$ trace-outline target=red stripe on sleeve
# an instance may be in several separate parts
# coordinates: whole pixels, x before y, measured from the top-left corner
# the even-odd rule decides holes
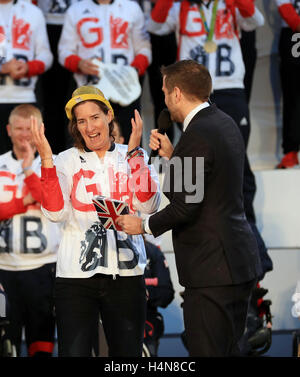
[[[254,15],[255,11],[255,7],[254,2],[247,0],[236,0],[235,3],[240,13],[244,18],[251,17]]]
[[[34,356],[36,352],[45,352],[51,354],[52,354],[54,348],[54,344],[53,342],[41,341],[37,341],[32,343],[31,343],[28,348],[28,354],[31,358],[32,357]]]
[[[12,179],[13,180],[15,179],[16,175],[10,172],[6,171],[0,171],[0,177],[7,177]]]
[[[37,60],[32,60],[34,61],[29,61],[27,62],[28,66],[28,70],[27,75],[28,77],[40,75],[40,74],[44,73],[45,69],[45,65],[44,62]]]
[[[23,202],[23,198],[16,198],[16,194],[17,186],[15,185],[5,185],[3,190],[7,190],[12,192],[12,199],[8,202],[0,202],[0,221],[5,220],[11,218],[15,215],[18,214],[25,213],[27,209],[28,208],[24,206]],[[6,171],[0,171],[0,177],[7,177],[11,179],[12,181],[15,179],[16,175],[10,172]]]
[[[78,65],[81,59],[79,56],[75,55],[70,55],[65,59],[65,63],[64,63],[66,68],[72,72],[75,73],[79,71]]]
[[[54,212],[60,211],[64,206],[64,202],[62,193],[58,178],[56,172],[56,168],[55,166],[52,168],[41,168],[41,177],[42,195],[42,199],[41,203],[44,208],[49,211]]]
[[[144,157],[138,156],[129,159],[129,164],[131,168],[131,173],[132,173],[128,182],[130,191],[135,192],[136,196],[140,202],[145,202],[149,200],[157,191],[157,186],[155,182],[151,177],[150,170],[145,164]]]
[[[291,3],[289,4],[285,4],[281,5],[278,9],[281,16],[283,18],[294,32],[299,25],[300,23],[300,17],[297,13],[295,9]]]
[[[154,278],[145,278],[145,284],[148,286],[158,286],[158,278],[156,277]]]
[[[173,1],[175,0],[158,0],[153,9],[151,13],[151,17],[153,20],[154,21],[158,23],[162,23],[166,21],[168,14],[169,11],[173,4]]]
[[[42,193],[41,195],[42,190],[41,181],[39,177],[34,173],[33,173],[24,179],[24,183],[26,184],[29,189],[30,192],[33,197],[37,202],[41,203]]]
[[[28,208],[24,206],[23,202],[23,198],[15,198],[8,202],[4,203],[0,203],[0,221],[5,220],[11,218],[15,215],[18,214],[25,213],[27,209]]]

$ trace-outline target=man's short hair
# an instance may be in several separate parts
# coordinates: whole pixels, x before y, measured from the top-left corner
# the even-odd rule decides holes
[[[9,116],[9,121],[10,125],[12,122],[12,118],[15,116],[19,116],[19,117],[27,119],[31,117],[31,116],[35,116],[39,121],[42,121],[42,116],[41,112],[36,106],[29,104],[22,104],[17,106],[11,111],[11,112]]]
[[[193,60],[182,60],[168,66],[161,66],[161,73],[164,78],[165,76],[165,86],[168,92],[172,92],[176,86],[186,95],[186,97],[192,100],[196,100],[207,101],[212,91],[212,80],[210,74],[208,70],[204,65],[200,64]]]

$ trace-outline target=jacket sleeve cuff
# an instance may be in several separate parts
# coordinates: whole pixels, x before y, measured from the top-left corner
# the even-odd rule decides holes
[[[27,77],[30,77],[39,75],[45,72],[45,66],[44,62],[37,60],[27,61],[28,67]]]
[[[14,215],[24,213],[26,212],[27,208],[23,203],[23,198],[16,198],[11,201],[7,203],[0,203],[0,221],[9,219],[13,217]]]
[[[300,23],[300,17],[297,13],[295,9],[291,3],[289,4],[285,4],[281,5],[278,9],[281,16],[286,22],[294,32],[299,25]]]
[[[151,234],[152,236],[152,232],[149,226],[149,220],[150,216],[149,215],[146,219],[145,217],[144,228],[144,229],[147,234]]]
[[[145,74],[147,67],[148,69],[149,63],[148,59],[145,55],[139,54],[135,56],[135,58],[131,64],[131,66],[137,69],[138,71],[139,76],[141,76]]]
[[[64,64],[67,69],[74,73],[79,72],[78,63],[82,60],[79,56],[75,55],[69,55],[65,60],[65,64]]]
[[[47,168],[41,167],[42,197],[42,205],[46,210],[54,212],[60,211],[64,206],[64,201],[59,182],[56,172],[56,168],[55,166],[51,168]]]
[[[242,17],[247,18],[247,17],[251,17],[254,15],[255,11],[255,6],[253,1],[249,0],[236,0],[236,2],[235,3]]]
[[[158,0],[153,9],[151,13],[151,17],[153,20],[154,21],[158,23],[162,23],[166,21],[168,14],[169,11],[173,4],[174,0]]]
[[[49,168],[41,167],[41,176],[43,180],[46,179],[57,179],[56,167],[55,166],[51,168]]]

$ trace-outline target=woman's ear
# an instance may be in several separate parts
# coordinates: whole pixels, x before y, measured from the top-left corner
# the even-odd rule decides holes
[[[108,115],[108,123],[110,123],[113,119],[113,114],[112,110],[109,109],[108,112],[107,117]]]

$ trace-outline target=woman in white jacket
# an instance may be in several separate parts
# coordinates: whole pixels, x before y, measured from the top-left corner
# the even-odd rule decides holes
[[[104,228],[99,221],[92,199],[95,194],[127,202],[130,213],[153,213],[158,209],[160,198],[158,178],[152,166],[148,167],[146,152],[139,147],[142,131],[142,121],[138,112],[132,120],[132,131],[128,146],[113,143],[112,133],[113,109],[100,90],[90,86],[83,86],[74,91],[72,97],[66,106],[66,112],[70,122],[70,130],[75,142],[75,146],[59,154],[53,163],[51,148],[44,134],[44,126],[39,128],[36,121],[32,118],[32,129],[34,141],[41,157],[43,194],[42,210],[50,220],[63,223],[63,235],[58,254],[55,296],[55,301],[57,317],[58,347],[59,356],[90,356],[97,329],[100,313],[109,349],[109,356],[141,356],[145,318],[146,298],[145,285],[143,276],[146,260],[144,244],[141,236],[129,236],[122,232]]]

